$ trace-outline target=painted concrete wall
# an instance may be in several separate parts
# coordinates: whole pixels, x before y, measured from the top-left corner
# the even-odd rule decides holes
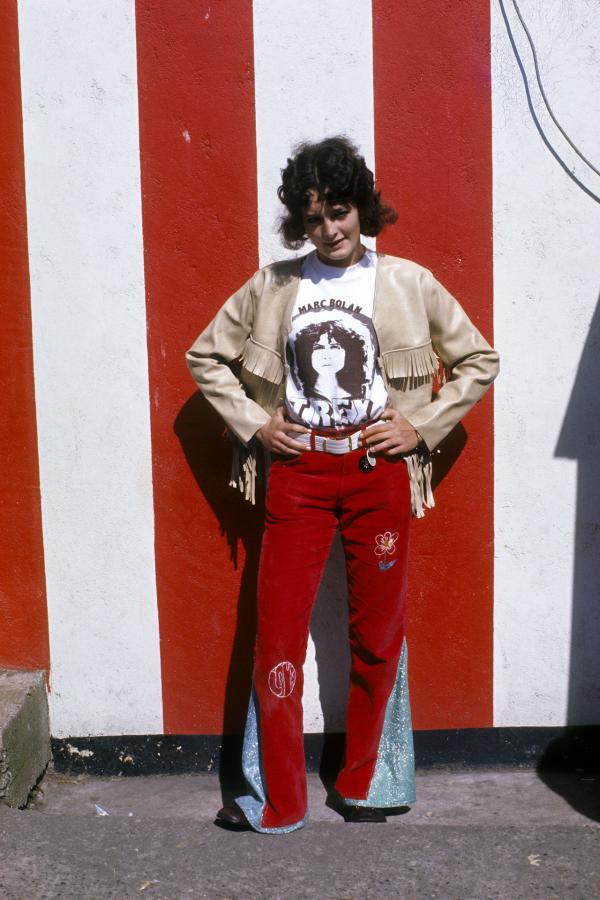
[[[495,722],[499,725],[545,725],[598,722],[600,715],[600,667],[597,659],[600,634],[600,432],[595,384],[600,373],[598,315],[600,284],[600,175],[582,160],[552,120],[537,83],[532,50],[513,3],[493,3],[493,85],[495,336],[503,361],[503,374],[496,387],[495,472],[496,573],[495,578]],[[580,0],[568,4],[532,1],[518,4],[536,50],[541,81],[553,114],[570,139],[595,167],[600,169],[600,21],[597,4]],[[517,67],[517,53],[525,73]],[[529,109],[524,79],[530,93]]]
[[[493,326],[503,368],[495,389],[469,416],[438,456],[437,508],[414,528],[409,635],[413,719],[418,728],[600,722],[598,495],[598,403],[588,387],[598,379],[598,176],[573,150],[545,110],[518,8],[531,31],[544,87],[558,121],[592,163],[600,127],[600,29],[593,2],[467,0],[459,5],[430,0],[391,4],[382,0],[294,4],[236,0],[223,4],[178,0],[162,6],[143,0],[58,1],[50,5],[10,0],[2,14],[11,49],[0,72],[11,113],[11,153],[0,161],[22,227],[1,296],[15,299],[15,320],[2,319],[3,344],[16,349],[6,390],[8,417],[24,425],[5,445],[13,460],[0,507],[5,522],[22,522],[2,539],[0,613],[12,627],[0,631],[0,664],[50,668],[52,730],[56,736],[132,733],[218,733],[241,729],[252,666],[254,582],[260,539],[260,516],[227,487],[228,451],[221,424],[192,385],[182,354],[227,296],[261,264],[284,255],[274,231],[278,174],[296,140],[344,131],[358,143],[401,219],[376,245],[430,266],[490,338]],[[306,668],[305,727],[308,732],[343,728],[346,666],[343,560],[336,546],[317,601]]]
[[[161,730],[162,716],[154,558],[148,391],[134,20],[131,4],[121,2],[84,7],[74,0],[43,7],[27,0],[18,4],[34,366],[51,664],[51,714],[54,733],[88,733],[101,725],[108,732]]]

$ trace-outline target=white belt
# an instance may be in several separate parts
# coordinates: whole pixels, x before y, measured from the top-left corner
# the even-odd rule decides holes
[[[306,445],[312,450],[338,455],[345,454],[354,450],[359,449],[362,435],[364,429],[360,428],[342,436],[326,436],[312,432],[306,433],[294,434],[293,438]]]

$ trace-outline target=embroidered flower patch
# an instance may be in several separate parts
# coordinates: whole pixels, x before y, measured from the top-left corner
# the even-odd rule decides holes
[[[395,559],[388,562],[388,557],[394,554],[396,544],[399,534],[398,532],[392,533],[388,531],[375,536],[375,555],[383,557],[379,562],[379,570],[386,570],[392,567],[398,561]]]

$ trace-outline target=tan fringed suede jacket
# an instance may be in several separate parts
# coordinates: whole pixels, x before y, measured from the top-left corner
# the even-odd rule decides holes
[[[390,406],[400,411],[421,435],[427,447],[404,456],[410,477],[413,515],[423,517],[425,508],[435,505],[431,489],[431,452],[483,395],[498,373],[498,356],[467,316],[456,299],[423,267],[409,260],[378,253],[373,314],[373,323],[379,342],[379,364],[387,387]],[[235,435],[231,484],[237,486],[253,502],[257,467],[264,463],[261,445],[253,437],[284,402],[287,376],[286,348],[294,302],[299,285],[302,258],[274,263],[259,270],[227,301],[185,355],[193,379]],[[441,386],[435,394],[432,389],[436,376]]]

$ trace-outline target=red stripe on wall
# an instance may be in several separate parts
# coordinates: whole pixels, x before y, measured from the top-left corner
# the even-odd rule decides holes
[[[403,0],[373,0],[376,167],[378,182],[386,199],[400,211],[400,221],[377,241],[380,249],[424,263],[457,297],[488,340],[492,338],[492,203],[490,29],[488,0]],[[411,690],[414,724],[419,729],[492,726],[493,532],[493,438],[492,401],[489,393],[445,442],[435,464],[438,477],[447,471],[435,493],[438,506],[413,528],[409,638]]]
[[[165,733],[222,733],[242,730],[251,677],[254,618],[254,575],[260,535],[260,510],[253,510],[227,486],[229,455],[222,424],[193,386],[183,354],[223,302],[257,267],[257,205],[251,0],[231,0],[226,4],[181,0],[165,4],[140,0],[136,3],[143,210],[155,516],[155,538]]]
[[[0,30],[3,36],[3,51],[0,55],[0,94],[3,99],[3,134],[0,143],[0,238],[2,261],[0,268],[0,290],[2,341],[2,365],[0,369],[0,451],[2,480],[0,491],[0,667],[35,669],[49,667],[49,651],[37,444],[29,280],[17,7],[16,2],[4,2],[0,8]]]

